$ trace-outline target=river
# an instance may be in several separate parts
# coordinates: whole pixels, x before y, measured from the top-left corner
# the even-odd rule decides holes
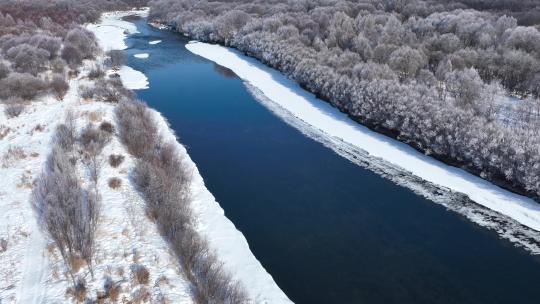
[[[139,32],[127,38],[128,65],[147,75],[150,89],[136,91],[137,95],[166,117],[198,167],[207,186],[225,211],[226,215],[245,236],[253,253],[285,293],[296,303],[536,303],[540,297],[540,259],[490,231],[372,172],[354,164],[289,125],[266,108],[251,95],[242,81],[231,72],[186,50],[187,39],[175,33],[150,27],[143,20],[135,21]],[[148,58],[138,58],[134,54],[148,53]],[[162,40],[155,45],[148,42]]]

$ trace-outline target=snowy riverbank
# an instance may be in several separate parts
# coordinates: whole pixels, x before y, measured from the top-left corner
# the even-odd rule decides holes
[[[304,128],[310,128],[333,143],[330,147],[342,155],[341,151],[352,147],[367,152],[371,159],[383,161],[443,189],[464,194],[474,202],[499,214],[507,221],[511,219],[520,225],[512,224],[510,229],[519,229],[521,225],[527,230],[528,238],[535,238],[536,244],[527,244],[526,238],[520,240],[516,239],[520,233],[508,232],[509,227],[495,227],[488,217],[480,218],[475,214],[466,214],[469,218],[480,224],[496,230],[503,236],[526,247],[532,252],[540,253],[536,232],[540,230],[540,205],[531,199],[507,191],[465,171],[445,164],[422,154],[405,144],[375,132],[355,122],[335,108],[306,91],[277,71],[266,66],[255,59],[246,56],[235,50],[220,46],[198,42],[192,42],[185,47],[192,52],[225,67],[230,69],[254,89],[262,97],[284,111],[279,113],[296,117]],[[461,213],[467,212],[450,208]],[[291,123],[297,126],[301,124]]]
[[[103,51],[118,50],[123,50],[128,48],[125,42],[127,35],[138,33],[136,26],[130,22],[122,20],[122,18],[129,15],[133,15],[141,17],[146,17],[148,13],[148,9],[143,9],[139,10],[103,13],[100,22],[95,24],[88,24],[86,28],[95,34],[99,44]],[[144,89],[148,88],[148,78],[141,72],[124,65],[119,71],[116,71],[119,75],[126,88],[133,90]],[[143,56],[137,58],[148,58]]]
[[[180,151],[185,155],[188,165],[192,167],[193,175],[192,193],[194,198],[193,207],[198,219],[200,233],[208,239],[211,248],[216,251],[219,260],[223,262],[226,271],[230,272],[234,279],[238,279],[246,288],[250,298],[256,303],[292,303],[281,290],[252,253],[246,240],[243,235],[225,215],[219,204],[205,186],[203,178],[199,173],[195,164],[189,157],[185,148],[177,142]],[[122,31],[117,31],[114,36],[109,29],[106,33],[100,30],[105,25],[118,25],[114,28],[129,29],[128,33],[135,33],[129,25],[124,24],[121,18],[131,14],[127,12],[105,13],[100,24],[87,27],[94,31],[104,49],[124,49],[126,45],[123,41],[126,37]],[[160,131],[165,137],[177,141],[174,133],[169,127],[164,117],[159,112],[154,112],[157,121],[160,126]],[[136,82],[131,88],[141,84],[143,78],[131,77],[122,79],[123,82],[132,81]],[[144,15],[144,13],[137,13],[137,15]],[[122,44],[117,40],[122,39]]]

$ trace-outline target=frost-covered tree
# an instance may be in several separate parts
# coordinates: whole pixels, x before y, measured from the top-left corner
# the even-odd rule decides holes
[[[503,182],[515,190],[540,195],[540,174],[533,170],[540,162],[538,150],[540,138],[532,125],[523,124],[518,127],[506,124],[493,113],[498,110],[496,94],[512,93],[536,98],[540,92],[540,74],[537,29],[519,26],[515,18],[488,11],[479,11],[442,0],[420,0],[398,1],[375,0],[365,1],[335,0],[294,1],[280,0],[271,1],[255,0],[248,4],[244,1],[153,0],[151,4],[150,19],[170,24],[177,30],[197,39],[232,46],[281,71],[304,87],[365,124],[397,134],[400,139],[428,153],[437,155],[487,178]],[[517,148],[525,153],[526,157],[510,152]],[[499,82],[506,92],[501,92]]]

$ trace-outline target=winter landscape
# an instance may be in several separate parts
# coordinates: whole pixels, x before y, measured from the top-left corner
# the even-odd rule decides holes
[[[0,0],[0,287],[0,303],[536,303],[540,295],[540,113],[540,1],[423,0],[211,1],[189,0]]]

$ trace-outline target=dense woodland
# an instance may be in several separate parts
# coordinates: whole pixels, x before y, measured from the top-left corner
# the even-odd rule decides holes
[[[304,87],[367,126],[395,137],[428,154],[465,168],[481,176],[518,191],[534,196],[540,195],[540,137],[538,133],[540,106],[540,33],[536,27],[518,25],[518,21],[500,10],[481,11],[470,9],[465,3],[473,5],[475,1],[461,1],[381,0],[347,1],[328,0],[306,1],[224,1],[156,0],[151,2],[150,20],[164,23],[192,38],[234,47],[281,71]],[[518,96],[520,100],[510,101],[506,95]]]

